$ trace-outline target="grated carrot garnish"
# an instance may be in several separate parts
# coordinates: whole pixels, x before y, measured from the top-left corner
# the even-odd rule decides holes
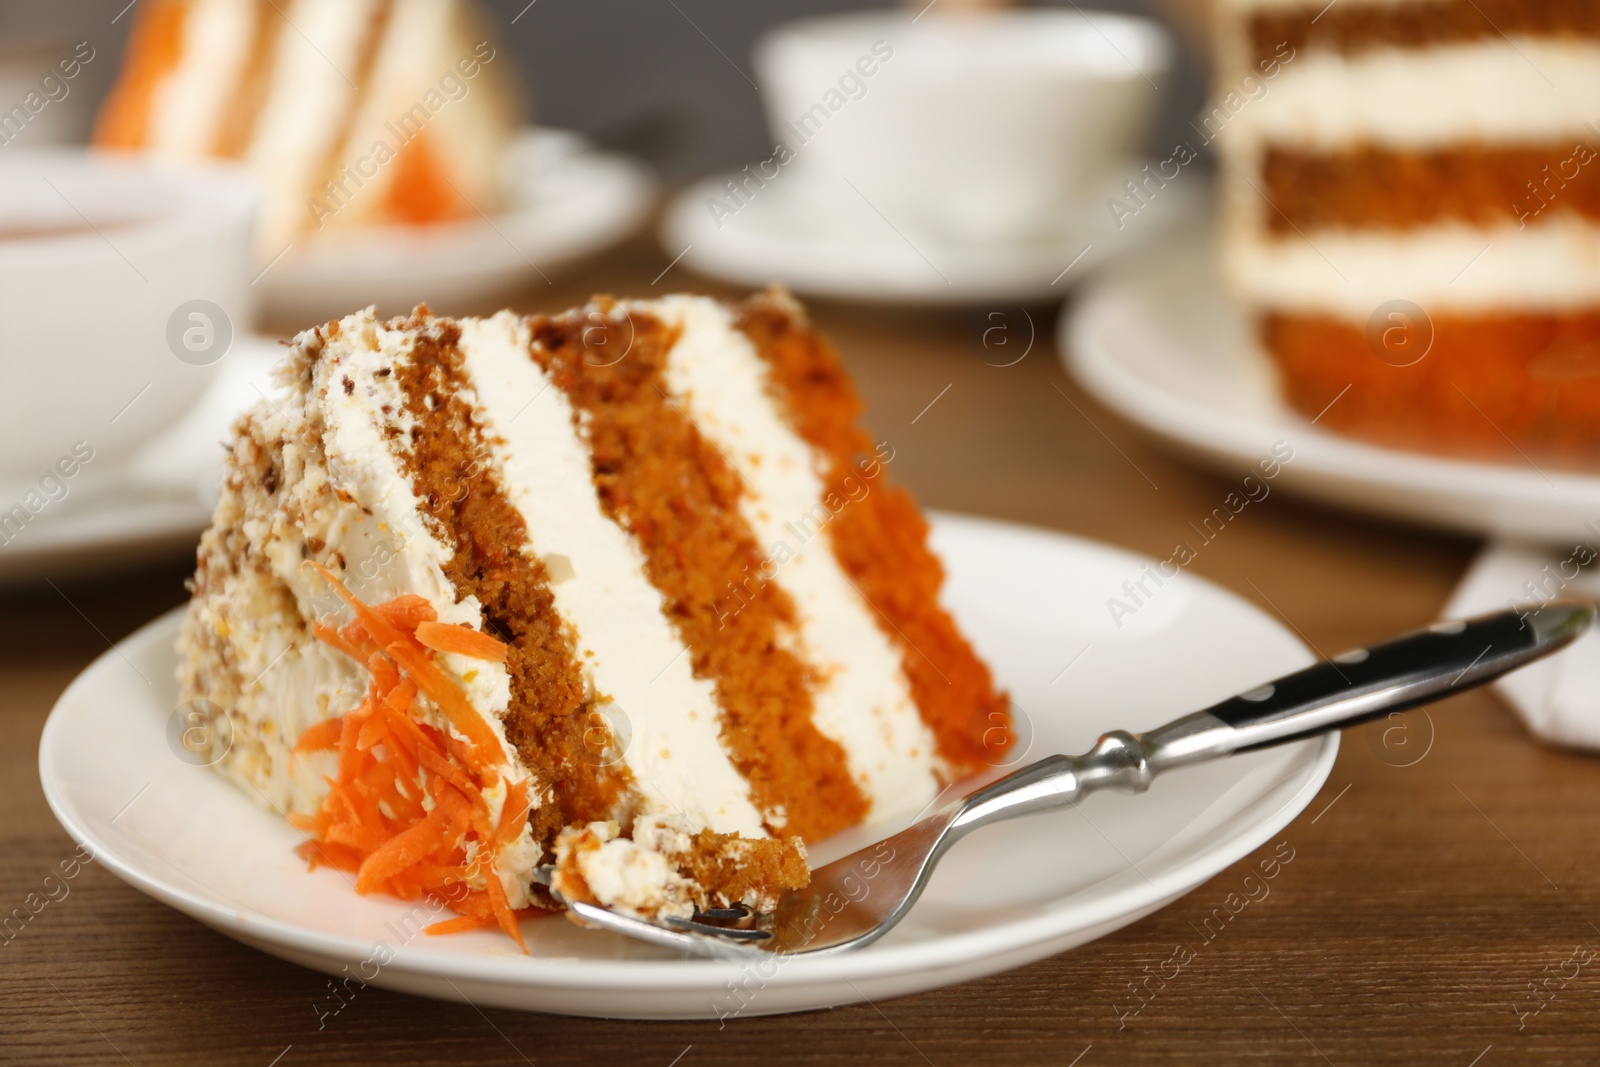
[[[372,606],[372,611],[401,631],[414,632],[422,623],[433,623],[437,618],[437,614],[431,604],[423,597],[413,594],[407,594],[378,605]]]
[[[521,827],[527,820],[530,808],[528,801],[527,779],[522,779],[508,786],[506,796],[499,823],[494,832],[494,840],[497,846],[510,843],[520,832]]]
[[[509,650],[507,645],[492,636],[465,626],[426,621],[416,626],[415,635],[420,643],[436,652],[451,653],[494,662],[504,662]]]
[[[426,927],[424,933],[431,935],[439,935],[493,927],[497,925],[496,919],[466,915],[462,915],[454,918],[440,921]]]
[[[467,738],[474,748],[474,769],[480,769],[497,761],[499,742],[482,718],[471,706],[462,690],[434,663],[428,651],[408,639],[387,644],[384,649],[396,663],[440,709],[457,729]]]
[[[367,606],[325,568],[309,562],[353,611],[356,620],[338,629],[318,623],[312,629],[318,638],[366,667],[370,677],[363,700],[343,715],[312,725],[298,739],[293,752],[333,751],[336,767],[318,812],[289,820],[310,837],[295,850],[311,867],[330,866],[356,874],[357,892],[444,899],[460,916],[429,927],[431,932],[498,927],[526,950],[495,864],[500,850],[515,840],[526,823],[529,806],[527,782],[507,783],[500,819],[492,824],[484,789],[505,781],[499,740],[456,682],[433,658],[437,652],[453,652],[482,659],[504,660],[505,645],[466,627],[438,624],[433,608],[421,597],[407,596]],[[418,696],[426,697],[467,740],[416,719]]]
[[[360,645],[346,640],[342,633],[338,630],[319,622],[314,622],[312,626],[313,633],[316,638],[359,662],[365,659]]]
[[[356,883],[357,893],[369,893],[382,890],[390,879],[427,858],[438,848],[439,842],[451,826],[452,821],[443,807],[437,807],[423,819],[383,842],[363,860]]]
[[[400,682],[400,675],[392,660],[381,652],[373,651],[365,658],[371,677],[371,684],[374,695],[391,693]]]
[[[485,883],[495,916],[501,929],[514,940],[526,955],[527,949],[515,917],[498,876],[492,875],[486,878]]]
[[[304,731],[292,750],[291,757],[307,752],[332,750],[337,745],[342,725],[341,719],[336,717],[321,721]]]
[[[476,748],[475,759],[480,765],[497,761],[498,740],[480,715],[473,709],[460,688],[433,661],[427,650],[416,641],[410,631],[402,629],[351,593],[338,578],[324,566],[309,560],[304,564],[316,571],[355,613],[364,630],[440,709],[450,721]]]

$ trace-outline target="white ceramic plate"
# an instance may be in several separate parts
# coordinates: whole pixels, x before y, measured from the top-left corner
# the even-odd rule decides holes
[[[1369,445],[1321,430],[1280,402],[1269,360],[1252,339],[1246,319],[1222,292],[1207,235],[1187,228],[1121,262],[1090,286],[1061,322],[1060,351],[1079,381],[1099,400],[1156,435],[1230,473],[1243,474],[1283,440],[1295,451],[1277,479],[1283,487],[1359,510],[1476,533],[1569,544],[1600,514],[1600,478],[1522,464],[1500,464],[1454,460]]]
[[[778,282],[800,293],[854,301],[886,301],[915,304],[968,304],[995,301],[1025,302],[1057,298],[1099,264],[1159,234],[1171,220],[1190,214],[1206,194],[1197,182],[1175,183],[1119,228],[1114,224],[1104,196],[1089,201],[1078,224],[1028,244],[952,245],[908,233],[895,223],[892,208],[881,213],[845,183],[826,189],[811,188],[809,175],[780,173],[732,215],[714,214],[707,204],[713,199],[733,205],[724,183],[744,175],[724,175],[694,184],[673,198],[663,216],[659,238],[662,250],[700,273],[750,287]]]
[[[512,203],[500,214],[431,227],[377,227],[292,247],[261,276],[267,312],[274,318],[311,324],[375,303],[382,314],[402,314],[424,300],[438,313],[449,313],[463,303],[477,304],[511,293],[572,260],[599,251],[631,234],[643,221],[655,198],[654,181],[643,166],[623,156],[598,152],[578,133],[533,127],[522,132],[509,160]]]
[[[500,933],[407,937],[409,906],[393,899],[356,896],[346,875],[325,869],[310,873],[291,851],[299,835],[216,774],[178,759],[167,739],[177,700],[173,683],[175,612],[153,622],[96,661],[63,695],[45,727],[40,750],[41,777],[50,806],[69,832],[123,880],[239,941],[319,970],[417,994],[522,1009],[609,1017],[688,1018],[794,1011],[908,994],[995,973],[1071,948],[1134,921],[1193,888],[1271,839],[1312,799],[1326,778],[1338,747],[1333,736],[1170,773],[1142,797],[1093,795],[1082,807],[985,829],[956,845],[911,915],[883,941],[857,954],[820,960],[791,959],[759,973],[743,973],[740,964],[680,959],[610,934],[583,930],[558,917],[530,920],[522,926],[532,955],[525,957]],[[1180,575],[1117,630],[1103,604],[1144,562],[1131,554],[1049,532],[973,518],[940,516],[934,534],[950,570],[949,602],[1016,700],[1030,756],[1085,749],[1107,728],[1145,729],[1309,662],[1310,656],[1291,633],[1248,603],[1198,578]],[[822,844],[813,855],[825,862],[842,846]],[[734,999],[727,983],[754,991]]]
[[[193,547],[209,521],[218,491],[224,453],[222,445],[236,416],[271,390],[270,369],[284,351],[277,342],[257,335],[239,336],[222,359],[216,379],[198,403],[161,435],[125,458],[97,453],[61,499],[46,504],[14,537],[0,545],[0,586],[80,579],[161,558],[176,558]],[[22,500],[29,486],[0,486],[0,500]]]

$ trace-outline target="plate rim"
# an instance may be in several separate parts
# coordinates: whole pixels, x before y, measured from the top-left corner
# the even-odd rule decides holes
[[[1397,490],[1423,490],[1487,504],[1494,502],[1550,504],[1579,493],[1600,502],[1600,476],[1555,469],[1548,471],[1406,451],[1345,438],[1323,430],[1284,408],[1277,413],[1282,422],[1265,413],[1228,413],[1134,373],[1104,340],[1108,323],[1130,302],[1146,300],[1157,283],[1140,267],[1158,257],[1199,267],[1204,239],[1191,227],[1174,230],[1089,283],[1059,319],[1057,329],[1058,354],[1077,380],[1098,400],[1147,431],[1187,450],[1249,464],[1258,459],[1265,444],[1289,431],[1295,434],[1296,458],[1289,470]],[[1408,511],[1417,520],[1481,533],[1490,527],[1487,520],[1478,524]],[[1266,357],[1252,346],[1250,358],[1260,363]],[[1362,510],[1393,514],[1392,510],[1375,505]]]
[[[660,193],[659,181],[648,165],[623,153],[606,150],[578,131],[529,122],[515,130],[507,153],[513,158],[546,154],[566,167],[581,166],[604,172],[617,191],[604,227],[597,226],[583,239],[568,238],[549,248],[534,248],[528,253],[514,243],[505,264],[476,269],[474,276],[497,276],[508,271],[531,275],[543,267],[557,269],[611,247],[644,225]],[[398,248],[437,255],[459,247],[461,240],[496,235],[507,241],[504,229],[514,230],[549,207],[513,203],[503,210],[420,229],[392,224],[377,224],[342,234],[338,243],[322,247],[312,244],[284,256],[284,263],[264,276],[266,306],[277,313],[274,301],[289,302],[336,277],[342,282],[349,262],[392,253]],[[551,178],[532,167],[512,183],[519,197],[545,188]],[[396,277],[413,277],[382,267],[366,279],[374,284],[392,283]],[[537,255],[542,262],[534,266],[527,254]],[[452,267],[446,273],[457,276],[459,269]]]
[[[1274,810],[1249,821],[1248,833],[1231,835],[1184,862],[1076,912],[1071,923],[1064,925],[1056,908],[1039,915],[905,945],[879,945],[857,954],[788,961],[773,985],[803,989],[850,979],[866,980],[920,971],[950,970],[1060,940],[1126,916],[1146,914],[1186,894],[1251,853],[1300,815],[1327,781],[1340,746],[1337,732],[1293,744],[1312,755],[1292,795]],[[103,652],[67,686],[52,709],[40,737],[38,770],[48,806],[71,838],[93,849],[94,859],[131,886],[218,931],[262,950],[262,943],[319,958],[362,959],[372,945],[351,936],[309,931],[286,919],[238,911],[166,882],[127,860],[83,823],[50,766],[58,746],[66,743],[63,708],[108,664],[171,633],[185,608],[181,606],[159,615]],[[464,980],[492,985],[665,993],[711,991],[748,968],[748,962],[692,959],[593,959],[424,953],[401,944],[383,969],[386,973]],[[1075,549],[1144,560],[1121,547],[1041,526],[932,510],[939,525],[964,526],[1064,539]],[[1272,616],[1227,588],[1194,574],[1211,595],[1235,602],[1284,630],[1310,659],[1310,651]]]
[[[1062,290],[1057,287],[1064,275],[1078,267],[1068,284],[1141,246],[1194,210],[1203,193],[1186,193],[1163,202],[1158,214],[1136,233],[1119,229],[1106,236],[1087,223],[1060,234],[1051,248],[1068,268],[1049,281],[1042,275],[1024,280],[1014,263],[998,284],[940,284],[936,278],[912,284],[880,275],[875,279],[832,280],[837,272],[811,267],[795,268],[795,257],[764,266],[737,254],[685,251],[679,246],[705,248],[706,224],[689,221],[700,201],[724,191],[727,181],[744,173],[728,169],[690,183],[666,197],[657,227],[657,242],[669,256],[683,250],[685,264],[700,273],[736,285],[765,285],[778,273],[793,290],[824,298],[856,302],[884,300],[921,307],[1003,300],[1028,303],[1053,300]],[[846,246],[834,246],[831,252],[850,251]],[[779,245],[795,246],[793,242],[778,241]],[[895,246],[895,241],[885,240],[882,245]]]

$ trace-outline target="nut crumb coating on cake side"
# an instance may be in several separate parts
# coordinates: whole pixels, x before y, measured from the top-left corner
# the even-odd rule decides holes
[[[306,730],[356,707],[371,680],[367,668],[316,638],[312,626],[345,621],[345,608],[306,564],[310,560],[328,566],[369,603],[418,594],[447,622],[480,626],[477,605],[457,600],[437,562],[443,552],[415,506],[398,466],[371,422],[344,416],[355,406],[342,381],[360,363],[375,374],[394,361],[394,337],[381,344],[369,313],[299,335],[276,375],[280,390],[240,419],[228,454],[220,499],[198,552],[192,595],[178,640],[180,697],[215,724],[207,732],[216,769],[240,785],[251,799],[285,817],[310,816],[324,800],[336,762],[329,753],[293,751]],[[463,661],[458,672],[469,697],[499,736],[512,780],[525,775],[505,744],[497,717],[510,702],[506,672]],[[499,869],[508,898],[516,908],[530,903],[527,874],[541,855],[525,833],[506,851]],[[444,728],[440,712],[419,698],[418,719]],[[503,792],[489,791],[490,817],[498,820]],[[324,352],[330,339],[356,337],[336,354]]]
[[[308,858],[356,872],[358,890],[414,894],[464,882],[477,894],[453,929],[509,923],[507,910],[551,902],[531,871],[550,862],[563,895],[653,914],[738,902],[760,908],[808,880],[804,842],[923,806],[940,787],[991,758],[1006,699],[937,600],[943,576],[917,507],[885,478],[893,447],[874,444],[856,424],[860,406],[840,361],[788,295],[772,292],[733,307],[700,297],[596,301],[567,315],[448,320],[426,311],[381,323],[370,309],[298,336],[278,376],[282,391],[239,420],[213,525],[204,537],[179,645],[182,698],[215,720],[215,766],[258,801],[311,832]]]

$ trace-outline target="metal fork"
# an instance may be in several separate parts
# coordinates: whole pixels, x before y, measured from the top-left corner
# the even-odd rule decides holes
[[[754,914],[743,908],[713,909],[686,919],[652,920],[577,901],[565,902],[581,923],[702,957],[750,959],[775,953],[823,956],[857,950],[881,938],[906,915],[925,887],[934,868],[953,843],[981,827],[1023,815],[1063,808],[1100,789],[1143,793],[1156,775],[1171,769],[1313,736],[1474,688],[1567,645],[1592,624],[1597,609],[1588,603],[1552,602],[1541,607],[1495,613],[1463,621],[1444,622],[1373,647],[1354,650],[1293,673],[1142,734],[1110,731],[1082,756],[1049,756],[969,795],[895,835],[813,871],[809,887],[787,894],[771,912]],[[538,873],[547,882],[550,868]]]

